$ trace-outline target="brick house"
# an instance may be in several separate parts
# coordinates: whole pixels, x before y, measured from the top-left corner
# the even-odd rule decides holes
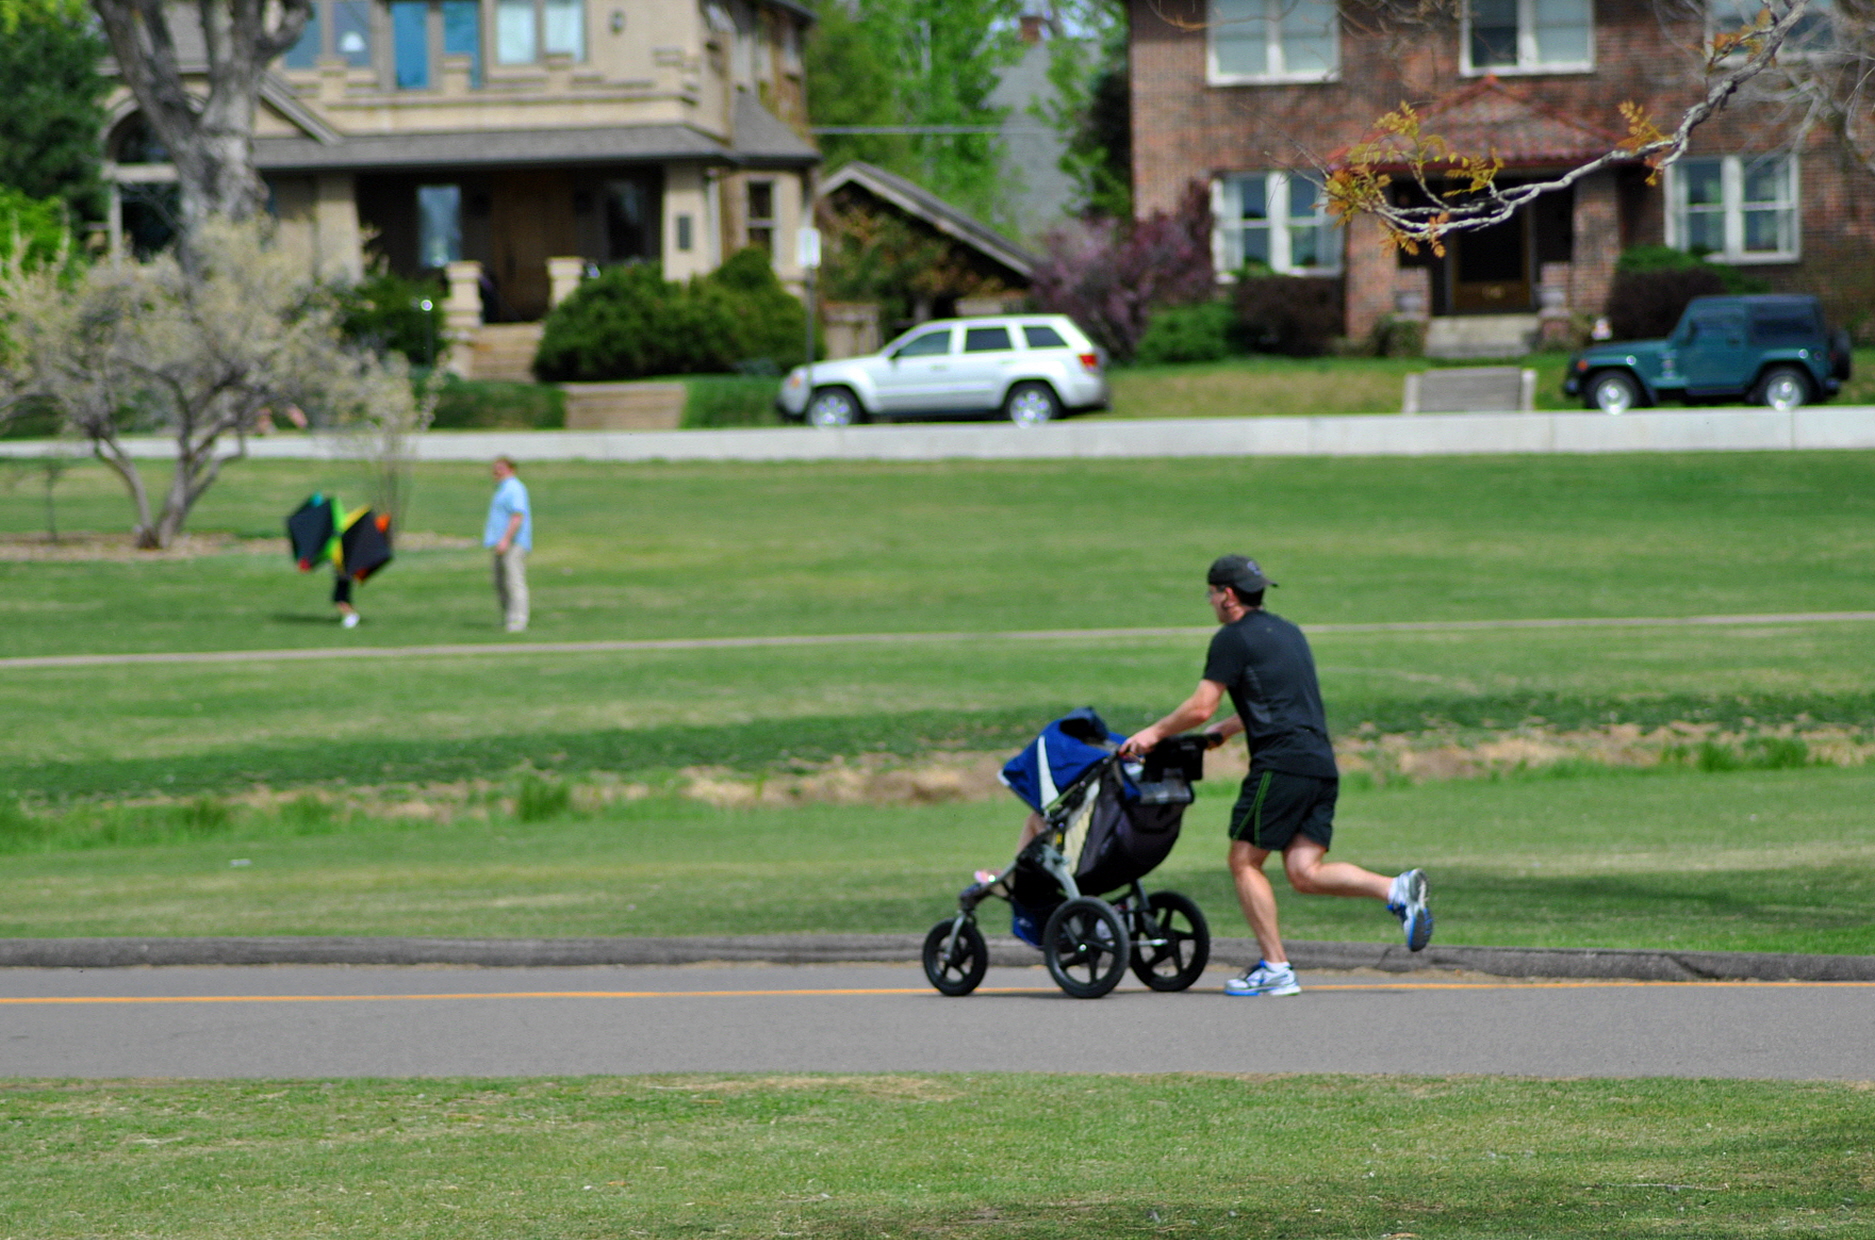
[[[1500,157],[1505,185],[1559,170],[1606,151],[1626,130],[1616,106],[1630,99],[1667,127],[1700,95],[1708,27],[1696,7],[1671,8],[1664,0],[1471,0],[1460,19],[1441,26],[1379,29],[1372,10],[1318,0],[1131,0],[1131,67],[1135,202],[1140,215],[1170,208],[1194,176],[1213,186],[1216,264],[1223,279],[1252,259],[1281,272],[1343,277],[1347,335],[1362,339],[1387,315],[1428,318],[1429,352],[1479,356],[1534,339],[1542,319],[1602,311],[1620,251],[1642,243],[1696,249],[1765,277],[1775,288],[1822,293],[1838,322],[1868,313],[1875,295],[1875,181],[1818,129],[1793,147],[1793,130],[1769,105],[1735,104],[1697,130],[1688,155],[1651,187],[1644,169],[1628,165],[1598,173],[1494,229],[1451,237],[1446,256],[1411,258],[1388,251],[1372,219],[1336,228],[1320,206],[1318,168],[1370,132],[1375,119],[1406,101],[1455,149]],[[1740,25],[1738,0],[1712,0],[1715,21]],[[1803,38],[1827,39],[1827,16]]]
[[[799,282],[794,234],[812,211],[810,175],[820,156],[807,138],[801,49],[812,11],[789,0],[320,0],[303,39],[273,66],[263,86],[254,151],[284,237],[322,273],[357,277],[373,255],[401,274],[449,273],[452,328],[482,321],[525,324],[538,320],[589,264],[658,259],[671,279],[707,272],[747,244],[767,248],[783,280]],[[111,97],[105,173],[112,190],[112,247],[161,239],[176,176],[122,87]],[[171,13],[184,66],[205,64],[199,33],[180,6]],[[524,376],[529,342],[517,337],[510,351]]]

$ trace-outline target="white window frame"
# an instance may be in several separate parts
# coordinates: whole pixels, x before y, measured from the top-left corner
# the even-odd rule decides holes
[[[1285,275],[1339,275],[1344,266],[1345,234],[1323,203],[1316,206],[1312,226],[1322,229],[1324,257],[1330,261],[1320,266],[1298,267],[1292,262],[1290,192],[1295,183],[1314,184],[1283,170],[1249,170],[1217,178],[1211,184],[1213,221],[1212,238],[1214,270],[1220,280],[1235,280],[1242,264],[1240,244],[1238,263],[1230,264],[1228,232],[1244,230],[1240,219],[1228,219],[1226,207],[1230,199],[1229,181],[1258,176],[1266,179],[1271,271]]]
[[[1734,265],[1789,263],[1801,260],[1803,218],[1799,159],[1789,152],[1775,152],[1760,156],[1727,155],[1720,157],[1724,249],[1707,256],[1713,261]],[[1744,218],[1747,206],[1743,199],[1745,162],[1764,158],[1778,158],[1785,161],[1790,219],[1789,249],[1774,251],[1745,251],[1744,246]],[[1682,165],[1676,162],[1667,169],[1667,243],[1674,248],[1689,249],[1685,220],[1687,184]]]
[[[1273,63],[1279,67],[1257,74],[1224,73],[1219,67],[1215,37],[1221,20],[1216,13],[1217,0],[1206,0],[1206,65],[1207,83],[1211,85],[1228,85],[1330,82],[1340,80],[1341,56],[1341,35],[1338,0],[1333,5],[1336,14],[1333,35],[1333,63],[1327,70],[1289,71],[1283,63],[1285,54],[1282,37],[1283,16],[1295,7],[1296,0],[1264,0],[1266,17],[1259,19],[1263,22],[1267,64]]]
[[[1487,75],[1514,76],[1593,73],[1595,69],[1596,15],[1594,0],[1588,0],[1588,23],[1587,58],[1579,61],[1542,62],[1538,58],[1537,29],[1537,7],[1541,0],[1518,0],[1518,63],[1514,66],[1477,66],[1472,63],[1472,2],[1465,0],[1460,34],[1460,76],[1478,77]]]

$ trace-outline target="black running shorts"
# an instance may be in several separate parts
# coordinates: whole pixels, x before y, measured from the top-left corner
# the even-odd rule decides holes
[[[1313,777],[1268,770],[1250,772],[1230,817],[1229,838],[1249,842],[1255,847],[1274,852],[1284,851],[1299,833],[1328,848],[1331,844],[1334,812],[1338,791],[1338,779]]]

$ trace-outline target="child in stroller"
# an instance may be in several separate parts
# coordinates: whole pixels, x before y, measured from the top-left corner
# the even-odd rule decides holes
[[[1128,967],[1152,990],[1181,991],[1197,980],[1208,962],[1210,943],[1206,920],[1194,902],[1174,891],[1146,894],[1139,882],[1169,854],[1192,796],[1191,782],[1201,777],[1206,737],[1169,737],[1137,763],[1118,755],[1119,737],[1088,707],[1053,722],[1003,769],[1003,782],[1033,810],[1014,862],[1000,874],[984,873],[959,895],[958,913],[934,926],[924,943],[923,960],[928,979],[944,995],[969,995],[980,983],[989,965],[987,946],[976,924],[976,908],[992,896],[1012,904],[1016,936],[1041,949],[1050,974],[1062,990],[1075,997],[1097,998],[1114,989]],[[1100,896],[1124,888],[1112,903]]]

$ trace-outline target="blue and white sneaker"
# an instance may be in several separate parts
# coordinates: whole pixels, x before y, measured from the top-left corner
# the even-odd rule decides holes
[[[1398,875],[1393,879],[1387,908],[1401,920],[1408,947],[1413,953],[1421,950],[1431,941],[1434,925],[1433,915],[1428,906],[1429,891],[1427,881],[1421,869],[1412,869]]]
[[[1248,970],[1241,976],[1228,979],[1224,985],[1224,993],[1233,996],[1263,996],[1278,997],[1298,994],[1301,989],[1291,965],[1285,962],[1274,965],[1261,961],[1256,967]]]

